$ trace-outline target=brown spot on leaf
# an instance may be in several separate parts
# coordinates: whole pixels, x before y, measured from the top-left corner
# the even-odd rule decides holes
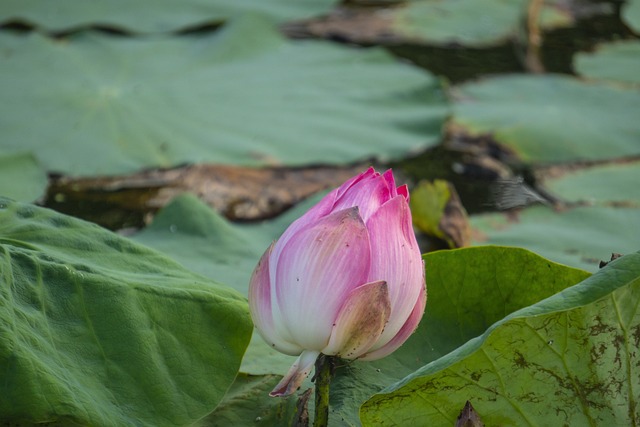
[[[459,415],[456,421],[455,427],[483,427],[484,425],[479,415],[475,410],[469,401],[467,401],[464,406]]]

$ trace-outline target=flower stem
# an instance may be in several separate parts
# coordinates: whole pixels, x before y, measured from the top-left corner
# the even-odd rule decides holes
[[[315,365],[315,414],[313,427],[327,427],[328,423],[329,407],[329,393],[331,377],[333,373],[334,361],[334,357],[320,354]]]

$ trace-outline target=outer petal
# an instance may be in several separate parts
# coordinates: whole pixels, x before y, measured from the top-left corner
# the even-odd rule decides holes
[[[342,307],[335,321],[328,346],[321,352],[328,355],[337,355],[346,359],[355,359],[370,349],[380,336],[388,320],[391,310],[387,284],[383,281],[378,281],[359,286],[350,293]]]
[[[275,285],[272,289],[272,300],[276,300],[277,308],[295,343],[308,350],[322,350],[327,344],[332,330],[332,326],[345,299],[352,289],[366,282],[366,278],[370,267],[370,250],[368,234],[364,224],[358,213],[358,208],[350,208],[332,214],[301,230],[291,238],[282,251],[278,260]]]
[[[356,183],[343,194],[335,203],[335,210],[357,206],[360,210],[360,214],[365,222],[386,202],[391,198],[391,191],[385,178],[377,173]]]
[[[364,355],[360,360],[375,360],[387,356],[393,352],[405,342],[418,326],[424,312],[426,303],[427,296],[426,287],[423,288],[409,317],[398,333],[387,343],[381,347]]]
[[[293,394],[301,385],[311,371],[317,358],[321,354],[317,351],[304,351],[294,363],[286,375],[270,393],[269,395],[273,397],[287,396]]]
[[[339,187],[330,192],[304,214],[296,220],[287,228],[278,241],[271,257],[271,281],[275,283],[275,268],[281,251],[291,237],[303,228],[323,217],[328,215],[334,211],[340,210],[343,208],[335,209],[334,206],[337,200],[355,184],[377,174],[372,166],[368,170],[348,180]]]
[[[248,297],[251,316],[258,331],[264,340],[272,347],[283,353],[293,355],[298,355],[303,349],[296,345],[286,341],[285,335],[289,335],[286,330],[282,325],[277,325],[274,323],[271,300],[271,290],[269,274],[269,257],[274,245],[272,244],[265,252],[262,256],[255,269],[250,280]]]
[[[412,227],[409,207],[403,195],[398,195],[380,208],[370,219],[367,224],[370,236],[372,254],[371,263],[371,269],[368,281],[386,280],[389,287],[389,295],[392,309],[388,324],[379,340],[372,348],[374,350],[381,347],[392,339],[402,327],[411,313],[422,289],[424,288],[424,269],[421,254]]]

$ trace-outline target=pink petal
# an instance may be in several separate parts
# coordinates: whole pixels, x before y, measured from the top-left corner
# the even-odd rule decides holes
[[[408,188],[406,184],[397,188],[397,194],[403,195],[407,202],[411,201],[410,200],[410,198]]]
[[[387,343],[383,346],[362,356],[359,360],[375,360],[386,356],[392,353],[404,343],[415,330],[419,324],[424,312],[427,298],[426,287],[423,288],[409,317],[405,323],[395,336]]]
[[[383,346],[395,336],[404,324],[411,313],[424,285],[424,269],[421,254],[412,227],[410,209],[403,195],[398,195],[380,208],[370,219],[367,224],[370,236],[371,248],[371,270],[367,281],[385,280],[389,287],[389,296],[392,309],[388,324],[378,342],[373,349]]]
[[[278,259],[275,286],[272,286],[272,299],[274,299],[274,290],[278,311],[296,343],[306,349],[319,351],[326,346],[330,336],[333,323],[346,297],[352,289],[364,283],[368,273],[370,264],[370,251],[368,234],[357,208],[350,208],[332,214],[301,230],[293,236],[282,250]]]
[[[383,175],[384,178],[387,183],[390,193],[390,199],[394,197],[398,194],[397,191],[395,184],[395,179],[393,175],[392,169],[388,169]]]
[[[334,210],[344,209],[356,206],[360,209],[360,214],[365,222],[370,218],[377,209],[390,199],[391,192],[384,177],[377,174],[371,176],[356,183],[339,198],[335,203]]]
[[[335,321],[328,346],[321,352],[328,355],[337,355],[346,359],[355,359],[367,351],[380,337],[389,317],[391,309],[386,281],[378,281],[359,286],[350,293],[343,305]]]
[[[312,370],[315,362],[320,353],[316,351],[303,351],[288,372],[278,384],[269,394],[271,397],[279,397],[291,395],[296,392]]]
[[[265,252],[262,256],[255,269],[250,280],[248,297],[251,316],[258,331],[267,344],[272,347],[283,353],[293,355],[298,355],[303,350],[300,347],[287,341],[283,335],[289,335],[284,327],[281,325],[276,326],[274,322],[271,300],[271,290],[269,274],[269,257],[274,245],[272,244]]]
[[[338,199],[355,184],[363,180],[365,180],[377,175],[377,173],[373,167],[369,167],[366,171],[348,180],[340,186],[337,190],[337,199]]]
[[[340,209],[335,209],[334,206],[336,201],[355,184],[363,180],[366,180],[378,175],[373,167],[369,167],[366,171],[349,179],[338,188],[334,189],[324,197],[304,214],[290,225],[280,238],[274,252],[272,259],[277,259],[281,248],[285,245],[289,238],[302,228],[320,218]],[[275,277],[275,271],[272,271],[272,281]],[[354,205],[348,207],[356,206]]]

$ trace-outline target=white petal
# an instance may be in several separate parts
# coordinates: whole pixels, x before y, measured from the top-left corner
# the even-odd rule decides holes
[[[370,251],[368,234],[356,207],[337,212],[325,217],[294,235],[283,249],[278,260],[276,282],[272,289],[272,299],[276,300],[283,321],[291,333],[294,342],[306,349],[319,351],[327,345],[334,320],[347,295],[355,288],[364,283],[369,270]]]

